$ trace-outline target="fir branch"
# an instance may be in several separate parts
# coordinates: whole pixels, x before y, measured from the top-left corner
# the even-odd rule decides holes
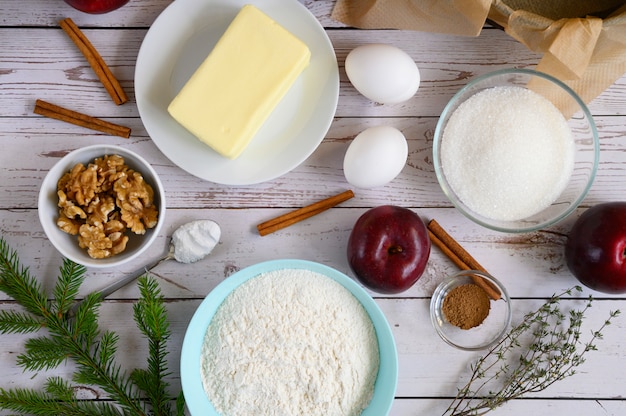
[[[72,320],[67,314],[64,321],[68,326],[68,330],[75,338],[80,338],[80,342],[84,343],[87,349],[92,348],[99,334],[98,320],[99,314],[99,307],[101,303],[101,298],[98,293],[93,293],[86,296],[76,309]]]
[[[577,367],[584,363],[586,353],[597,349],[595,342],[602,337],[602,332],[621,311],[612,311],[600,328],[592,332],[590,339],[584,344],[581,340],[581,328],[586,312],[593,304],[590,296],[581,310],[570,310],[567,315],[561,311],[559,303],[563,295],[572,295],[573,291],[581,292],[582,288],[577,286],[551,298],[536,311],[526,314],[522,322],[510,330],[502,340],[471,366],[471,374],[468,382],[459,389],[456,397],[445,411],[443,416],[462,416],[483,415],[509,401],[528,394],[542,391],[557,382],[575,374]],[[530,341],[523,340],[529,336]]]
[[[47,380],[43,391],[38,391],[31,389],[14,389],[10,390],[0,389],[0,402],[3,408],[25,414],[40,415],[44,416],[53,415],[76,416],[122,416],[123,414],[114,406],[108,402],[99,402],[81,401],[77,400],[74,388],[59,377],[52,377]]]
[[[110,402],[101,402],[79,401],[76,396],[75,389],[71,384],[59,377],[51,377],[46,381],[45,392],[49,394],[57,400],[68,404],[73,408],[77,409],[78,414],[90,415],[106,415],[115,416],[122,415],[122,412]]]
[[[0,310],[0,333],[9,334],[23,334],[35,332],[42,328],[45,322],[40,318],[33,317],[31,314],[10,310]]]
[[[138,283],[141,295],[140,301],[134,305],[134,318],[140,330],[148,339],[149,349],[148,370],[135,370],[131,375],[135,383],[147,394],[152,406],[154,415],[169,415],[171,411],[170,399],[167,394],[168,384],[163,379],[170,374],[167,367],[167,359],[166,342],[170,335],[169,325],[162,295],[156,281],[152,279],[148,279],[144,276],[139,279]]]
[[[177,397],[176,400],[176,415],[179,416],[184,416],[185,414],[185,400],[183,392],[181,391]]]
[[[25,353],[18,355],[18,365],[28,370],[36,371],[54,368],[66,360],[73,360],[77,367],[71,380],[76,383],[97,386],[107,393],[112,401],[89,401],[76,399],[73,385],[57,377],[49,378],[43,391],[24,389],[0,390],[0,408],[35,415],[61,414],[66,415],[169,415],[171,398],[166,394],[168,384],[162,379],[170,374],[167,370],[166,351],[166,342],[170,334],[163,297],[154,278],[145,277],[140,280],[141,292],[140,306],[135,308],[135,318],[140,330],[149,340],[148,370],[132,370],[129,375],[115,360],[119,337],[111,331],[101,332],[98,323],[98,309],[102,300],[98,293],[87,295],[77,308],[72,307],[84,278],[85,268],[65,259],[60,271],[60,276],[53,289],[54,301],[48,301],[39,284],[20,263],[16,253],[0,236],[0,289],[25,308],[27,312],[0,311],[0,333],[30,333],[45,328],[48,334],[26,340]],[[176,402],[177,415],[183,415],[184,399],[181,392]]]
[[[103,334],[98,347],[98,351],[97,356],[99,365],[103,366],[108,367],[114,362],[115,358],[115,354],[117,351],[117,346],[119,339],[118,335],[112,332],[108,331]]]
[[[26,352],[17,356],[17,365],[27,370],[32,371],[49,370],[57,367],[68,358],[65,346],[61,338],[53,337],[34,337],[26,341],[25,346]]]
[[[60,377],[51,377],[47,379],[47,380],[44,388],[46,392],[56,399],[65,402],[74,402],[76,399],[75,392],[71,385]]]
[[[56,309],[59,316],[65,314],[70,308],[79,292],[79,289],[84,280],[86,268],[64,258],[64,261],[60,271],[60,276],[53,290],[53,295],[56,300]]]
[[[74,374],[73,381],[80,384],[95,385],[100,387],[109,395],[110,399],[116,402],[133,415],[144,416],[148,414],[142,403],[142,399],[121,367],[113,361],[108,363],[104,368],[98,365],[98,361],[90,357],[86,354],[82,354],[73,358],[80,368]]]
[[[136,391],[133,387],[130,379],[119,365],[115,363],[112,356],[106,348],[111,344],[110,334],[106,333],[102,336],[106,344],[102,345],[102,337],[99,343],[87,335],[83,337],[74,337],[70,331],[63,335],[68,342],[67,349],[70,358],[77,364],[78,368],[74,375],[75,382],[99,386],[115,401],[121,406],[132,414],[140,416],[147,414]]]
[[[16,251],[9,247],[6,241],[1,236],[0,241],[0,290],[18,302],[29,312],[37,316],[43,317],[48,307],[48,302],[47,298],[42,292],[40,284],[35,278],[31,276],[28,268],[21,265]]]

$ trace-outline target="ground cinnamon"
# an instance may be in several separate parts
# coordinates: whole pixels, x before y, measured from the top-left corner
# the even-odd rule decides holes
[[[480,325],[488,315],[490,310],[490,301],[489,297],[481,287],[473,283],[467,283],[452,289],[446,296],[443,301],[442,310],[448,322],[462,329],[470,329]]]

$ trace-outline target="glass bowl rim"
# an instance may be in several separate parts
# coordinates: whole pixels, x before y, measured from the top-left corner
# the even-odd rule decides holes
[[[452,346],[461,350],[470,351],[479,351],[491,347],[501,340],[506,334],[509,329],[512,319],[512,314],[511,299],[505,286],[497,279],[487,272],[476,270],[462,270],[446,277],[438,284],[431,298],[429,311],[432,325],[439,336],[443,341]],[[471,275],[477,275],[493,283],[501,292],[501,300],[505,301],[506,305],[506,314],[504,324],[502,328],[492,340],[482,342],[473,346],[466,346],[458,344],[451,340],[444,332],[438,322],[437,316],[441,316],[440,307],[443,302],[443,296],[446,291],[471,280]]]
[[[536,231],[542,228],[556,224],[571,214],[586,197],[595,180],[599,164],[600,146],[598,131],[592,115],[587,106],[574,90],[560,80],[546,73],[532,69],[520,68],[505,68],[480,75],[471,80],[451,97],[444,108],[437,122],[433,136],[433,145],[432,149],[434,170],[441,189],[453,206],[469,219],[478,224],[489,229],[506,233],[522,233]],[[455,196],[455,192],[448,186],[438,156],[442,134],[444,127],[443,120],[447,120],[449,116],[460,97],[477,84],[491,78],[508,74],[519,74],[539,77],[551,82],[566,92],[577,104],[588,121],[593,140],[593,165],[584,189],[565,211],[554,217],[536,224],[514,228],[510,227],[494,225],[477,217]]]

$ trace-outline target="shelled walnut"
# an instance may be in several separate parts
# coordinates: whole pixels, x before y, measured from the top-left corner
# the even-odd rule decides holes
[[[128,167],[120,155],[106,155],[85,166],[81,163],[77,164],[58,181],[57,188],[59,215],[56,225],[66,233],[78,236],[79,247],[86,249],[91,258],[107,258],[124,251],[129,239],[127,232],[143,235],[147,229],[154,228],[158,221],[158,209],[154,203],[154,191],[141,174]]]

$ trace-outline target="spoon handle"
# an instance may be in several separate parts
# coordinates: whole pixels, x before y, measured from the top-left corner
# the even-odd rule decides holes
[[[174,258],[171,247],[169,253],[156,261],[150,263],[105,287],[97,292],[101,301],[111,294],[130,283],[159,265],[163,262]],[[85,300],[82,300],[75,303],[68,309],[67,314],[68,317],[73,317],[79,307]]]
[[[116,281],[109,285],[98,291],[101,299],[104,299],[113,293],[145,274],[165,261],[174,258],[169,255],[163,257],[158,260],[139,269]]]

